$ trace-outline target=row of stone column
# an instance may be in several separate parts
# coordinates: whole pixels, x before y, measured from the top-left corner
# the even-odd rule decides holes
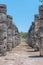
[[[43,55],[43,5],[40,5],[39,8],[39,14],[36,14],[34,17],[34,22],[32,22],[32,23],[29,30],[28,31],[28,36],[27,40],[29,45],[30,46],[36,50],[39,50],[40,51],[40,55]]]
[[[15,24],[13,24],[12,18],[13,20],[12,16],[8,15],[7,14],[7,9],[5,4],[0,4],[0,52],[2,55],[6,55],[7,50],[8,51],[9,51],[13,50],[11,49],[17,46],[20,42],[20,35],[18,29]]]

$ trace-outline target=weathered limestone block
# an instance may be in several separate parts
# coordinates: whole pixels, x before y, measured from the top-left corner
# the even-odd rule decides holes
[[[0,13],[2,13],[6,14],[7,11],[6,6],[5,4],[0,4]]]
[[[34,43],[35,45],[34,40],[34,22],[32,22],[32,24],[30,32],[31,43],[32,47],[34,47]]]
[[[15,26],[16,25],[12,24],[12,33],[13,39],[12,48],[16,47],[15,46]]]
[[[6,12],[6,5],[2,4],[0,4],[0,52],[2,55],[6,55],[7,45],[7,30],[6,19],[7,21]]]
[[[34,27],[35,33],[34,37],[35,39],[35,45],[34,46],[35,50],[39,50],[39,40],[38,33],[39,35],[38,31],[39,33],[39,27],[40,23],[39,25],[40,21],[39,20],[40,18],[38,14],[36,14],[35,17],[34,21],[35,23],[35,29]]]
[[[30,47],[31,45],[31,39],[29,33],[29,31],[27,37],[27,42]]]
[[[18,30],[18,44],[22,43],[21,42],[21,36]]]
[[[30,29],[29,29],[27,37],[28,45],[32,47],[31,36],[31,26]]]
[[[43,55],[43,5],[42,5],[40,6],[39,7],[39,8],[40,20],[39,32],[39,35],[40,39],[39,37],[40,41],[40,45],[39,43],[40,48],[39,46],[40,54],[42,57]]]
[[[7,48],[9,51],[12,50],[12,40],[13,42],[12,37],[12,18],[9,14],[7,17],[7,27],[8,25],[7,32]]]
[[[3,55],[5,55],[7,50],[7,27],[6,22],[7,18],[5,14],[1,13],[0,14],[0,53]]]
[[[15,27],[15,42],[17,46],[18,44],[18,29],[19,28]]]
[[[43,5],[40,5],[39,8],[39,14],[43,15]]]

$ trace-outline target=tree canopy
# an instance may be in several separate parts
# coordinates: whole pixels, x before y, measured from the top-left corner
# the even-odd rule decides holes
[[[28,36],[27,35],[27,32],[20,32],[20,34],[24,37]]]

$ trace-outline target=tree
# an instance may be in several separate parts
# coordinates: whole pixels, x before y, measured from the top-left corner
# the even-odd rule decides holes
[[[27,35],[27,32],[20,32],[20,34],[24,37],[28,36]]]

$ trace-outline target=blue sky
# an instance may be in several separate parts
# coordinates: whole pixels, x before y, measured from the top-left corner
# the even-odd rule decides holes
[[[13,17],[13,24],[14,22],[17,26],[20,32],[23,31],[23,32],[27,32],[32,22],[33,20],[34,22],[34,14],[38,14],[38,7],[41,3],[40,4],[39,0],[0,0],[1,5],[2,4],[6,4],[7,6],[7,14],[14,16]]]

